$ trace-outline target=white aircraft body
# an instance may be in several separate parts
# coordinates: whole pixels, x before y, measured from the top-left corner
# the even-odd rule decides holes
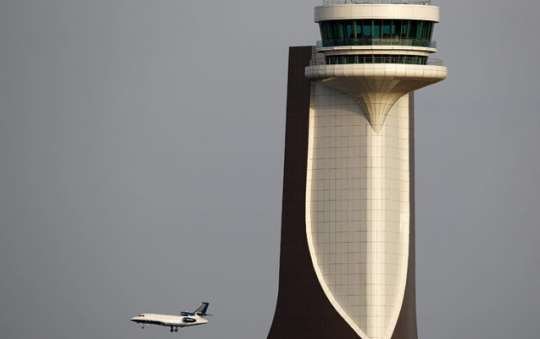
[[[168,327],[170,328],[170,332],[178,332],[179,328],[195,326],[207,324],[209,315],[207,312],[209,303],[203,302],[194,312],[182,312],[178,315],[157,314],[151,313],[143,313],[131,318],[130,320],[141,325],[142,329],[146,325],[156,325]]]

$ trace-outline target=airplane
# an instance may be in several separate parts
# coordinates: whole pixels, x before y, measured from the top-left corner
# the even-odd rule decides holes
[[[157,314],[149,313],[143,313],[131,318],[130,320],[141,325],[142,329],[146,325],[156,325],[170,327],[170,332],[178,332],[179,328],[208,324],[208,320],[207,317],[211,315],[207,313],[209,302],[202,302],[196,310],[192,312],[183,311],[178,315]]]

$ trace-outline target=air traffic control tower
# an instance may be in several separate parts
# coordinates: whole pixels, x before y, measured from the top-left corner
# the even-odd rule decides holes
[[[268,339],[417,339],[415,291],[414,147],[414,91],[447,78],[447,68],[429,56],[437,51],[432,35],[434,26],[439,20],[439,9],[426,0],[350,1],[328,1],[315,9],[315,22],[319,25],[322,38],[316,47],[294,47],[290,48],[287,108],[280,269],[278,302]]]

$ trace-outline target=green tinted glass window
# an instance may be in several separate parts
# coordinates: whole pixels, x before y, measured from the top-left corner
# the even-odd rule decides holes
[[[417,35],[418,23],[417,21],[412,21],[411,23],[410,21],[409,32],[409,33],[407,37],[409,39],[415,39]]]
[[[372,33],[372,26],[371,21],[364,21],[359,23],[363,26],[363,33],[362,37],[365,38],[370,38]]]
[[[392,36],[392,29],[391,24],[393,23],[389,20],[384,20],[382,24],[382,34],[383,38],[391,38]]]
[[[371,64],[378,63],[376,64],[385,63],[410,64],[418,64],[423,65],[427,64],[427,56],[401,55],[338,55],[336,56],[326,56],[326,64]]]
[[[372,35],[373,38],[377,39],[381,38],[381,26],[382,22],[379,20],[373,20],[372,23],[373,30]]]
[[[343,25],[345,25],[341,22],[337,22],[336,25],[337,38],[339,41],[343,41],[344,39]]]
[[[360,39],[362,34],[362,28],[361,24],[357,21],[354,21],[353,24],[354,24],[355,38],[356,39]]]
[[[345,30],[345,37],[347,40],[351,40],[355,39],[354,34],[353,25],[354,27],[354,22],[352,21],[348,21],[344,24]]]
[[[419,46],[430,46],[433,27],[433,23],[426,21],[402,20],[342,20],[340,21],[328,21],[320,23],[321,35],[324,46],[385,44],[386,43]]]

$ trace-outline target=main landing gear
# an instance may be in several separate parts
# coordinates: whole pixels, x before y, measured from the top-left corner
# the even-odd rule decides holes
[[[178,327],[171,326],[170,329],[171,334],[173,332],[178,332]]]

